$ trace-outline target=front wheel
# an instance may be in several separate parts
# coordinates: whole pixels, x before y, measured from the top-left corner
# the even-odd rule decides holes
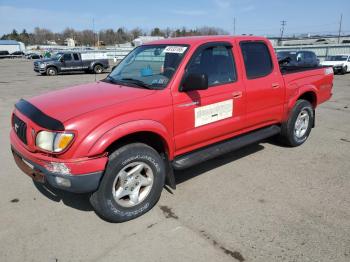
[[[53,76],[57,75],[57,69],[54,67],[48,67],[46,71],[46,74],[49,76]]]
[[[163,161],[157,151],[147,145],[139,143],[134,143],[122,147],[118,149],[110,155],[108,164],[105,173],[98,190],[91,196],[90,201],[96,212],[100,216],[110,222],[122,222],[130,220],[142,215],[150,210],[157,202],[160,197],[165,180],[165,166]]]
[[[310,102],[305,100],[298,100],[292,110],[288,121],[282,124],[282,130],[281,134],[283,142],[288,145],[294,147],[298,146],[304,143],[307,139],[311,131],[314,121],[314,111],[312,106]]]

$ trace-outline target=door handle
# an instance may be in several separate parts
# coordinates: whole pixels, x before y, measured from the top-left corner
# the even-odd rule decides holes
[[[238,98],[242,97],[242,92],[240,91],[236,91],[238,92],[234,92],[232,93],[233,97],[234,98]]]
[[[279,83],[272,83],[272,88],[275,89],[279,88],[280,87]]]

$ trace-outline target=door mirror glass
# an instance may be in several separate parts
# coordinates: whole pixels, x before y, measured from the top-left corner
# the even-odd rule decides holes
[[[206,74],[201,74],[194,73],[186,75],[180,88],[181,93],[182,92],[185,92],[197,90],[204,90],[208,89],[208,78]]]

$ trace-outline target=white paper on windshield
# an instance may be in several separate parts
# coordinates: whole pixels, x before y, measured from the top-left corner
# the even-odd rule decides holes
[[[180,46],[167,46],[164,50],[163,52],[166,53],[176,53],[181,54],[185,52],[187,48],[188,47]]]
[[[232,99],[224,101],[204,106],[195,108],[195,127],[197,127],[214,122],[231,117],[232,117],[233,113],[233,101]]]

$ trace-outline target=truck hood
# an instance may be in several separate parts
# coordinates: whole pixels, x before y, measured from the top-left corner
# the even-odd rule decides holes
[[[324,66],[332,66],[341,65],[346,61],[322,61],[320,64]]]
[[[64,123],[65,121],[83,114],[92,111],[131,100],[135,102],[136,99],[153,94],[155,91],[151,90],[112,84],[104,82],[97,82],[95,83],[85,84],[51,92],[31,98],[28,101],[44,113]]]
[[[41,59],[34,62],[34,64],[37,64],[43,62],[48,62],[57,61],[57,60],[50,58],[44,58],[46,59]]]

